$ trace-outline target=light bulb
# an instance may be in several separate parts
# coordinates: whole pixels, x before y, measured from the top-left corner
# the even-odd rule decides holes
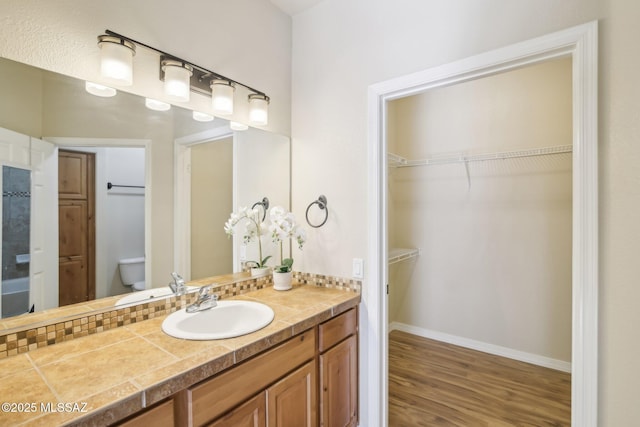
[[[166,111],[170,109],[171,105],[167,103],[155,99],[149,98],[145,98],[145,106],[150,109],[152,110],[159,111]]]
[[[263,94],[252,94],[248,96],[249,102],[249,120],[254,124],[263,126],[268,124],[268,113],[269,97]]]
[[[106,86],[95,83],[94,82],[86,81],[85,84],[85,90],[89,93],[96,96],[103,97],[111,97],[115,96],[117,92],[116,89]]]
[[[248,129],[248,125],[237,122],[231,121],[229,125],[232,130],[239,131],[243,131]]]
[[[114,36],[102,35],[98,37],[101,54],[100,73],[103,79],[111,83],[124,86],[130,86],[133,82],[133,57],[135,53],[135,45],[128,41]]]
[[[233,98],[235,89],[235,84],[226,80],[221,80],[217,79],[212,81],[210,86],[212,91],[212,107],[214,112],[223,115],[229,115],[233,113],[233,106],[234,102]]]
[[[179,102],[188,102],[190,98],[190,78],[193,73],[193,68],[189,65],[179,61],[171,60],[164,60],[161,62],[164,73],[164,92],[169,100]]]
[[[193,111],[192,114],[193,119],[197,121],[204,122],[209,122],[214,120],[214,116],[201,112],[197,111]]]

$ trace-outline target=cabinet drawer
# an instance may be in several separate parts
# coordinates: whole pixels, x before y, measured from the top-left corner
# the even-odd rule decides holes
[[[357,332],[357,313],[355,308],[354,308],[324,323],[319,326],[319,351],[323,352],[330,348],[345,338]]]
[[[200,426],[223,414],[241,402],[256,394],[291,371],[314,357],[315,353],[315,330],[309,330],[295,337],[274,349],[270,350],[231,369],[187,390],[187,404],[191,409],[192,425]]]
[[[117,425],[120,427],[132,427],[163,426],[170,427],[174,426],[174,401],[171,399],[143,412],[139,415]]]

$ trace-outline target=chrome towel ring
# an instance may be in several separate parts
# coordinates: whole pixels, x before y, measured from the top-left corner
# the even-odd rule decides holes
[[[314,228],[318,228],[322,226],[327,222],[328,216],[327,199],[324,195],[320,195],[317,200],[313,201],[306,209],[306,220],[309,225]],[[308,216],[310,208],[316,203],[320,209],[325,211],[325,218],[320,224],[316,225],[311,223]]]
[[[259,205],[263,207],[263,212],[262,221],[266,220],[266,215],[269,208],[269,199],[265,196],[262,200],[257,202],[253,204],[252,209]]]

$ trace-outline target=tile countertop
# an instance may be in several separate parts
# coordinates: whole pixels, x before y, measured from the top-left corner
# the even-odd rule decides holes
[[[144,321],[0,360],[0,426],[105,425],[121,419],[244,360],[357,305],[360,301],[360,294],[346,290],[306,285],[294,285],[293,289],[283,292],[276,291],[271,287],[230,298],[263,302],[274,310],[275,316],[271,324],[259,331],[231,339],[204,341],[180,340],[167,335],[160,329],[165,316]]]

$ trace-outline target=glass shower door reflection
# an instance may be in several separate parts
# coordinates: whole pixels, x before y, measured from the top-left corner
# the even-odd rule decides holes
[[[2,318],[13,316],[29,312],[30,232],[31,204],[31,171],[4,165],[2,169],[2,277],[1,296]]]

